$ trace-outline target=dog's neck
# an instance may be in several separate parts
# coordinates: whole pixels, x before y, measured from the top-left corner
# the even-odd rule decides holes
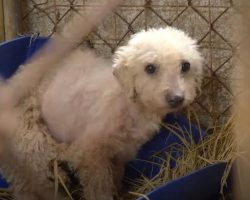
[[[131,98],[128,100],[130,105],[129,106],[133,109],[132,113],[134,110],[137,114],[137,115],[146,120],[148,120],[152,122],[160,123],[161,119],[163,118],[166,113],[161,109],[155,110],[157,109],[151,108],[150,108],[144,105],[141,101],[139,97],[139,96],[135,99],[131,99]]]
[[[131,111],[130,111],[132,114],[132,118],[137,121],[142,121],[151,123],[160,124],[161,120],[163,116],[157,112],[155,112],[146,108],[141,103],[137,102],[130,101],[129,109],[130,107]]]
[[[145,143],[151,139],[159,129],[161,120],[161,116],[155,113],[153,113],[147,110],[139,104],[135,102],[131,101],[129,101],[128,110],[129,108],[129,126],[127,130],[128,133],[131,133],[129,137],[130,137],[130,142],[134,143],[135,144],[135,148],[138,149]]]

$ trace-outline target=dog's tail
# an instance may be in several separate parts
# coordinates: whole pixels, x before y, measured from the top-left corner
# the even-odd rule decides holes
[[[37,53],[11,78],[9,80],[0,82],[0,137],[5,133],[9,134],[9,130],[13,130],[13,127],[17,126],[16,119],[14,120],[11,118],[16,118],[18,112],[17,107],[18,103],[26,96],[35,88],[36,88],[44,76],[57,66],[57,64],[61,59],[66,57],[93,29],[96,25],[102,21],[105,16],[113,10],[117,6],[118,6],[121,0],[106,0],[103,6],[98,7],[92,9],[97,9],[85,16],[81,15],[76,15],[73,19],[63,30],[61,34],[56,35]]]
[[[9,80],[5,83],[0,85],[0,92],[1,96],[0,101],[0,109],[5,108],[16,106],[19,101],[26,95],[35,87],[39,84],[40,80],[53,68],[54,68],[59,61],[70,53],[93,29],[96,25],[102,21],[105,16],[117,6],[120,2],[120,0],[107,0],[103,6],[95,8],[95,10],[88,15],[82,16],[84,15],[79,14],[74,17],[72,21],[67,24],[62,31],[61,35],[57,35],[54,37],[26,64],[24,68],[17,73]]]

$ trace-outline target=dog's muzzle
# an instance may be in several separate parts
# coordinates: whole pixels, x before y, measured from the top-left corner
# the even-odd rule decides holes
[[[177,108],[183,105],[184,99],[184,95],[182,94],[177,93],[179,94],[177,94],[169,92],[166,96],[166,100],[168,104],[170,107],[171,108]]]

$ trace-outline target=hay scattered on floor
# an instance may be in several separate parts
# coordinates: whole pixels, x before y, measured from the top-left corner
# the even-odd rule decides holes
[[[183,136],[185,133],[180,134],[179,137],[182,141],[184,145],[182,146],[178,146],[178,149],[172,149],[172,151],[178,151],[182,152],[183,156],[179,157],[176,161],[176,167],[172,169],[170,168],[171,152],[166,153],[167,155],[165,156],[163,165],[161,167],[160,173],[152,179],[150,180],[145,177],[135,180],[131,189],[129,199],[133,200],[141,196],[147,199],[146,194],[151,191],[163,184],[170,181],[186,175],[194,171],[205,167],[212,164],[218,163],[225,162],[229,163],[225,172],[224,176],[222,180],[222,185],[226,184],[226,181],[232,165],[232,163],[235,157],[234,149],[233,126],[233,119],[230,119],[227,124],[218,125],[213,128],[211,133],[206,138],[202,140],[197,144],[195,144],[194,140],[187,141]],[[58,179],[56,185],[59,184],[68,195],[68,199],[72,199],[72,195],[69,195],[75,192],[69,190],[60,178],[60,174],[54,174]],[[14,200],[11,196],[11,192],[8,190],[0,189],[0,199],[9,200]],[[182,130],[177,126],[173,127],[166,124],[161,125],[175,134],[177,129]],[[192,114],[193,118],[192,123],[193,121],[201,131],[198,118],[193,112]],[[191,125],[191,115],[189,112],[188,117]],[[32,124],[38,122],[32,121]]]
[[[171,152],[166,153],[164,158],[164,162],[158,175],[151,179],[147,179],[146,177],[142,177],[134,181],[130,199],[136,199],[140,196],[145,198],[145,194],[151,191],[165,183],[176,179],[191,173],[196,170],[201,169],[212,164],[224,162],[228,163],[223,177],[221,181],[221,195],[223,192],[223,188],[226,184],[226,181],[231,170],[232,164],[235,159],[235,144],[233,136],[233,119],[230,119],[227,124],[215,126],[210,134],[206,138],[201,140],[198,144],[195,144],[194,139],[189,142],[183,138],[184,132],[181,134],[179,136],[182,141],[184,145],[177,148],[179,149],[173,149],[174,152],[176,150],[182,152],[182,156],[176,159],[176,166],[172,170],[170,167],[171,156]],[[166,124],[162,126],[169,130],[174,134],[176,134],[176,130],[179,127],[172,127]],[[200,130],[199,120],[195,115],[195,123]]]
[[[0,200],[14,200],[12,196],[11,191],[7,189],[0,189]]]

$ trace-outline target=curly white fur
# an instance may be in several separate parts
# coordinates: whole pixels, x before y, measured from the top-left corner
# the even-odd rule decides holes
[[[53,183],[47,179],[51,174],[49,167],[49,162],[57,158],[66,160],[78,169],[80,180],[84,189],[84,195],[87,200],[113,200],[113,196],[118,192],[123,175],[124,167],[127,162],[134,158],[141,145],[150,140],[158,129],[161,119],[166,113],[175,111],[193,101],[200,86],[202,71],[202,59],[198,51],[195,41],[181,31],[170,27],[162,29],[153,29],[135,34],[125,47],[120,47],[115,53],[113,67],[111,62],[97,57],[92,53],[78,50],[73,53],[63,62],[63,66],[57,71],[52,79],[44,83],[46,90],[40,96],[39,104],[31,96],[26,107],[22,108],[23,123],[20,129],[14,134],[10,146],[12,150],[1,159],[4,173],[12,184],[17,200],[51,199],[53,194]],[[183,94],[185,100],[178,107],[172,108],[166,98],[169,93],[174,94]],[[145,67],[150,64],[156,66],[156,71],[153,75],[146,73]],[[181,70],[181,66],[184,61],[191,64],[190,70],[184,74]],[[50,134],[41,122],[41,117],[45,120]],[[40,116],[40,104],[41,108],[42,116]]]
[[[68,143],[79,147],[78,151],[83,152],[78,167],[84,189],[84,193],[87,200],[112,200],[116,190],[116,185],[122,180],[124,165],[130,160],[134,158],[140,146],[150,139],[158,129],[161,119],[164,115],[192,102],[200,85],[202,72],[202,59],[197,49],[196,42],[181,31],[170,27],[159,29],[152,29],[135,34],[126,46],[119,48],[115,54],[112,74],[111,64],[104,60],[96,57],[90,53],[83,53],[79,51],[72,55],[63,68],[56,75],[44,95],[42,101],[42,113],[52,136],[58,141]],[[169,94],[183,94],[184,102],[177,108],[172,108],[165,98]],[[190,70],[185,73],[181,71],[182,62],[189,62],[191,66]],[[145,73],[145,67],[150,64],[157,68],[154,74]],[[119,175],[113,175],[118,171]]]

